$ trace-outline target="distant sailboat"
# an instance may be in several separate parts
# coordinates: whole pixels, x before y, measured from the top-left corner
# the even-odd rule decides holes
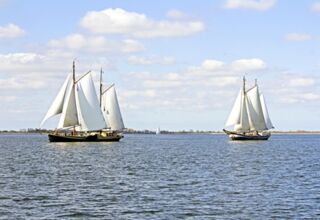
[[[161,131],[159,126],[156,131],[157,136],[158,135],[161,134]]]
[[[45,121],[51,117],[56,115],[61,114],[58,126],[54,133],[48,135],[50,142],[68,142],[91,141],[119,141],[122,137],[121,135],[113,134],[109,134],[103,131],[102,129],[107,127],[102,113],[100,109],[99,103],[94,86],[90,71],[85,74],[77,80],[75,78],[75,64],[73,61],[73,73],[68,76],[40,125],[42,126]]]
[[[250,89],[246,90],[245,85],[245,77],[243,80],[243,87],[240,91],[237,97],[231,112],[226,123],[225,127],[234,126],[234,131],[223,130],[232,140],[267,140],[272,134],[267,130],[274,128],[270,119],[264,97],[262,93],[260,93],[257,83]]]
[[[100,105],[103,116],[107,124],[109,129],[115,133],[115,132],[119,132],[123,130],[125,128],[122,117],[116,91],[115,88],[115,84],[113,84],[107,88],[103,91],[102,76],[102,71],[101,69],[100,78]]]

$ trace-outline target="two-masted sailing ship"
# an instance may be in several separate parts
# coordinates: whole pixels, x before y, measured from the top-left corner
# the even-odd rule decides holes
[[[78,79],[76,79],[75,70],[75,64],[73,61],[73,69],[72,74],[68,75],[66,79],[53,102],[43,120],[41,126],[48,119],[56,115],[61,114],[57,129],[52,133],[48,134],[49,140],[51,142],[97,142],[101,141],[105,142],[114,141],[119,141],[123,136],[120,132],[124,127],[119,105],[114,84],[103,91],[102,78],[102,70],[100,77],[100,103],[98,99],[90,71],[85,74]]]
[[[263,95],[260,91],[256,79],[255,85],[249,89],[246,89],[246,82],[244,77],[243,80],[243,88],[241,88],[226,123],[225,128],[232,127],[233,125],[233,130],[229,131],[230,130],[223,129],[224,132],[229,136],[231,140],[267,140],[271,135],[269,129],[274,128],[270,119],[267,108],[265,100]]]

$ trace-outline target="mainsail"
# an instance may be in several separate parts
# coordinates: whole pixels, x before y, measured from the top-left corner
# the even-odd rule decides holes
[[[124,125],[119,105],[116,92],[115,87],[116,86],[112,85],[102,94],[102,98],[101,109],[103,113],[104,118],[111,130],[121,130],[125,128]]]
[[[250,130],[267,130],[266,124],[264,119],[264,115],[262,109],[260,98],[259,90],[257,85],[256,84],[253,88],[246,92],[248,99],[248,103]]]
[[[60,129],[67,127],[75,126],[79,124],[78,120],[78,116],[75,98],[76,100],[75,93],[75,86],[73,81],[70,77],[68,84],[68,88],[67,86],[64,100],[62,113],[60,118],[59,123],[57,128]]]
[[[226,127],[230,126],[234,126],[234,130],[243,132],[254,131],[260,131],[267,130],[273,128],[268,112],[263,95],[260,92],[257,84],[249,90],[245,91],[245,82],[243,87],[240,91],[235,102],[231,112],[226,123]]]
[[[60,113],[61,115],[57,129],[61,129],[69,127],[76,127],[76,130],[81,131],[90,131],[99,130],[106,127],[106,124],[100,109],[99,103],[90,72],[89,72],[77,81],[76,82],[73,74],[73,78],[69,75],[63,85],[45,117],[42,122],[41,125],[49,118]]]
[[[77,85],[76,91],[77,97],[76,101],[77,101],[79,119],[81,130],[83,131],[98,130],[106,127],[106,123],[105,122],[101,111],[92,79],[91,74],[87,74]]]

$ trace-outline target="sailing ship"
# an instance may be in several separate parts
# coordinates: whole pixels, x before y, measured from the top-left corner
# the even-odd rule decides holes
[[[110,141],[118,141],[124,136],[116,132],[109,131],[108,127],[100,107],[99,101],[95,89],[91,74],[91,71],[89,71],[77,80],[75,74],[75,62],[73,62],[73,69],[72,74],[69,74],[66,79],[53,102],[51,105],[40,126],[42,126],[46,120],[56,115],[61,114],[57,129],[52,133],[48,134],[49,142],[87,142]]]
[[[256,80],[254,86],[246,91],[246,81],[244,76],[243,81],[243,88],[241,88],[226,123],[225,128],[233,126],[234,129],[231,131],[224,129],[223,130],[230,138],[232,140],[267,140],[271,135],[269,129],[274,128],[270,119],[265,100],[263,95],[260,91]]]
[[[162,134],[161,133],[160,127],[159,126],[156,131],[156,135]]]

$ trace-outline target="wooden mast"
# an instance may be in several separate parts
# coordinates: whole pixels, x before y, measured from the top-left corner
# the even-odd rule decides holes
[[[102,88],[103,90],[102,85],[102,76],[103,72],[101,67],[100,76],[100,109],[102,105]]]
[[[244,75],[243,78],[243,89],[244,95],[246,91],[245,90],[245,84],[246,80]]]
[[[75,73],[75,60],[73,60],[73,84],[74,90],[76,85],[74,84],[76,84]],[[75,125],[73,127],[73,132],[72,132],[74,136],[76,134]]]
[[[75,74],[75,60],[73,60],[72,72],[73,74],[73,83],[75,84],[76,83]]]

